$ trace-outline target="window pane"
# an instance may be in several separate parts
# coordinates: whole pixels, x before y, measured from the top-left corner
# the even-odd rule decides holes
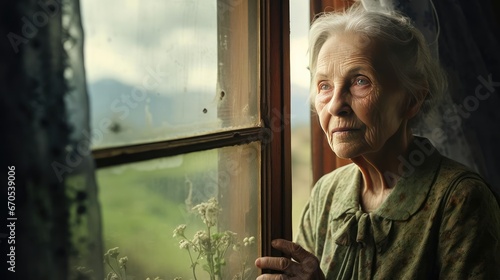
[[[86,0],[81,2],[85,35],[85,63],[91,107],[91,118],[94,137],[93,148],[106,147],[173,139],[230,129],[259,125],[257,85],[258,81],[258,28],[257,1],[249,1],[201,0],[172,1],[156,0],[110,0],[104,1]]]
[[[290,0],[290,58],[291,80],[291,143],[292,165],[292,228],[294,232],[293,236],[296,236],[300,224],[300,220],[303,209],[309,199],[312,186],[311,143],[311,109],[309,87],[310,74],[308,68],[308,59],[307,55],[308,43],[308,32],[310,23],[309,8],[309,2],[300,0]]]
[[[214,224],[210,229],[212,249],[217,244],[221,244],[219,254],[227,251],[224,258],[226,265],[222,266],[223,279],[233,279],[234,274],[241,273],[243,264],[246,269],[244,279],[254,279],[258,275],[253,263],[261,247],[259,218],[260,214],[260,144],[256,142],[250,144],[200,152],[101,169],[97,173],[99,188],[99,199],[102,207],[103,233],[105,250],[119,246],[120,257],[128,256],[127,273],[133,279],[144,279],[158,276],[163,279],[173,279],[178,276],[187,279],[194,279],[191,268],[190,252],[194,262],[200,254],[193,249],[203,243],[206,235],[197,232],[201,230],[207,232],[207,226],[200,217],[200,211],[206,210],[205,220],[209,225]],[[210,279],[203,267],[209,259],[206,255],[199,259],[196,268],[197,279]],[[180,225],[186,225],[184,232],[187,242],[180,237],[173,237],[173,231]],[[220,209],[217,216],[214,210],[212,198],[217,199]],[[231,237],[229,243],[222,243],[227,236]],[[227,230],[237,234],[224,236]],[[180,249],[181,244],[191,249]],[[106,265],[106,273],[112,269]]]

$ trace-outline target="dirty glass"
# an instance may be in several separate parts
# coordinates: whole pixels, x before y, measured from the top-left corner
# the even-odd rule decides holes
[[[171,1],[157,0],[86,0],[81,2],[85,39],[84,54],[91,115],[91,139],[93,148],[110,147],[175,139],[233,129],[259,125],[258,72],[259,53],[257,1],[231,0],[175,0]]]
[[[107,255],[105,266],[106,273],[115,272],[122,273],[123,279],[142,279],[159,277],[163,279],[209,279],[212,271],[216,279],[256,279],[257,272],[253,264],[255,259],[260,253],[261,244],[260,211],[260,143],[256,142],[245,145],[228,147],[99,169],[97,176],[99,186],[99,198],[102,214],[104,251]],[[120,259],[127,256],[126,271],[120,268]]]

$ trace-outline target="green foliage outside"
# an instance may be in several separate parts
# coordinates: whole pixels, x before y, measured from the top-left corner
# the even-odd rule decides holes
[[[98,186],[103,228],[104,255],[108,249],[119,247],[121,257],[127,256],[127,274],[129,279],[142,279],[159,277],[165,280],[181,277],[185,279],[193,279],[190,256],[179,248],[179,240],[172,235],[172,231],[180,224],[188,224],[185,234],[189,236],[195,235],[196,231],[205,227],[201,220],[189,211],[193,206],[216,195],[217,162],[218,152],[215,150],[169,158],[162,161],[154,161],[134,164],[134,168],[121,166],[97,170]],[[293,217],[294,229],[296,231],[301,210],[307,200],[311,185],[309,132],[306,126],[296,129],[292,140],[293,194]],[[200,274],[199,280],[210,279]],[[195,195],[190,192],[190,185],[194,191]]]
[[[202,178],[215,171],[217,156],[217,151],[209,151],[202,154],[191,154],[183,156],[179,165],[166,168],[152,168],[158,163],[152,162],[119,171],[122,167],[98,170],[99,197],[102,214],[104,249],[119,247],[121,256],[128,256],[127,274],[136,279],[153,278],[157,276],[163,279],[172,279],[177,276],[186,279],[192,279],[189,255],[180,251],[178,240],[172,236],[173,230],[180,224],[189,224],[193,232],[188,233],[192,235],[195,229],[204,227],[203,223],[187,211],[189,207],[184,202],[190,191],[186,186],[186,180],[198,181],[197,176]]]

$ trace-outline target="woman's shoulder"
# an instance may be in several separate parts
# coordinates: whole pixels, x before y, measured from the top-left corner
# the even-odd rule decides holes
[[[434,193],[444,197],[447,202],[457,196],[465,197],[469,197],[469,199],[482,200],[495,200],[500,201],[498,197],[493,190],[481,176],[470,168],[454,160],[443,156],[443,158],[437,178],[434,185]]]
[[[444,156],[442,156],[442,161],[439,170],[438,176],[436,179],[437,183],[441,182],[447,185],[452,186],[460,184],[463,180],[468,181],[473,180],[483,185],[487,186],[486,181],[476,172],[470,168],[454,160]]]
[[[445,174],[448,175],[467,173],[476,175],[480,177],[477,173],[467,166],[452,159],[445,156],[441,156],[442,158],[442,162],[440,168],[440,172]]]

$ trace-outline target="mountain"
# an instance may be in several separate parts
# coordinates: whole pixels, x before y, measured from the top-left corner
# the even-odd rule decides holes
[[[187,134],[194,134],[212,129],[219,126],[217,115],[217,103],[211,95],[191,92],[167,95],[133,86],[113,79],[102,79],[88,85],[91,115],[91,127],[102,133],[103,139],[98,143],[93,143],[95,147],[129,143],[147,140],[162,139],[185,136]],[[310,107],[308,101],[308,89],[292,84],[291,109],[291,127],[307,125],[309,122]]]

